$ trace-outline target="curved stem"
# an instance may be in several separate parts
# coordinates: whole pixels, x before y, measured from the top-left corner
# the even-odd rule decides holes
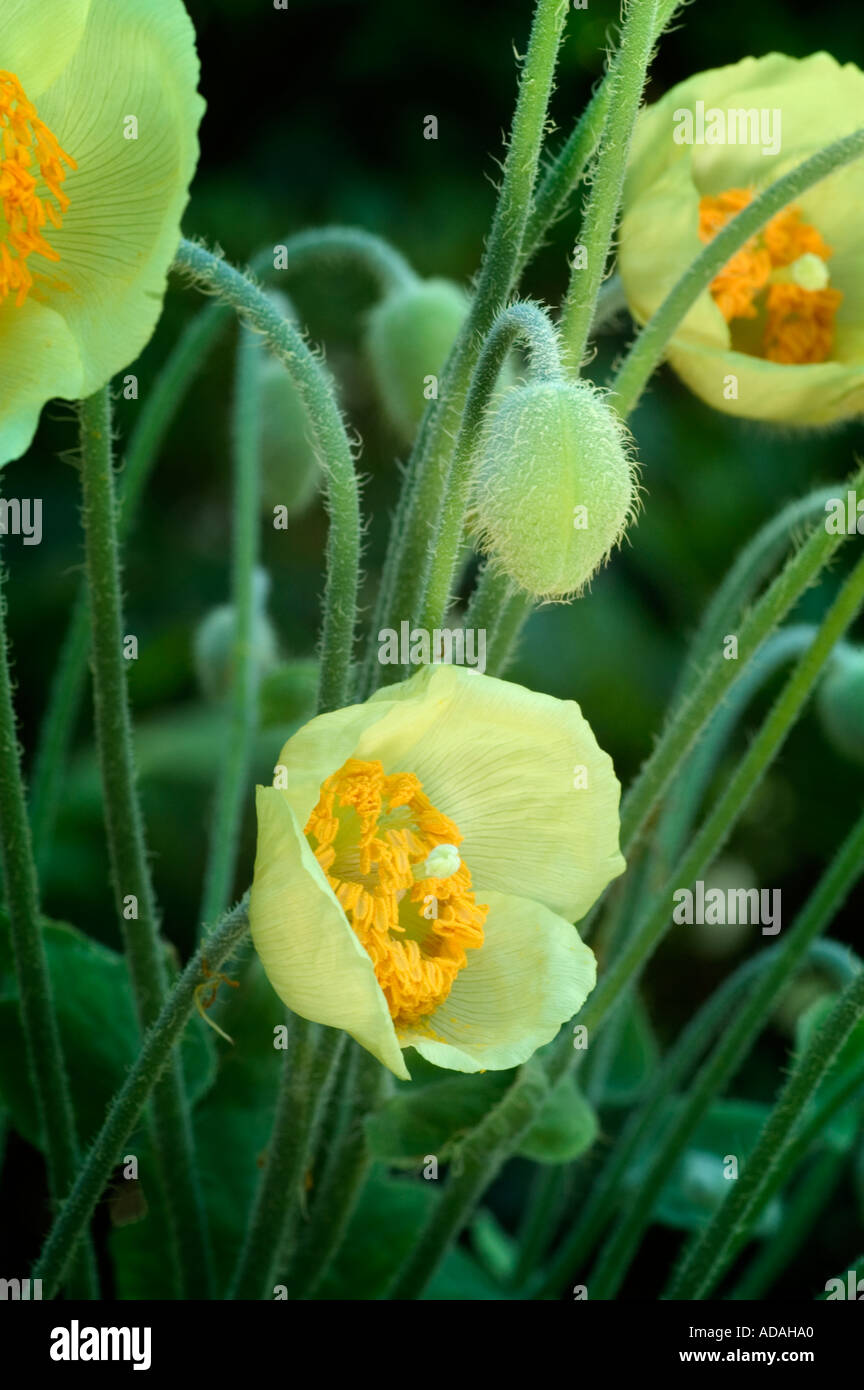
[[[43,1280],[47,1298],[55,1294],[78,1244],[130,1136],[195,1007],[196,991],[222,966],[248,932],[247,903],[245,899],[216,925],[199,947],[171,989],[158,1016],[142,1040],[142,1047],[124,1082],[110,1104],[105,1121],[89,1149],[71,1191],[51,1229],[32,1273]]]
[[[408,548],[419,576],[420,625],[429,632],[444,622],[449,607],[453,581],[461,551],[472,473],[472,465],[487,408],[495,391],[501,369],[511,348],[520,340],[528,350],[530,371],[536,380],[557,381],[562,375],[557,333],[545,311],[536,304],[524,302],[512,305],[497,316],[485,339],[472,376],[457,437],[449,483],[437,515],[416,540],[409,536]]]
[[[72,739],[86,684],[89,647],[89,615],[86,586],[82,584],[76,599],[42,721],[33,767],[30,819],[38,863],[46,863]],[[119,537],[124,540],[130,533],[140,499],[178,409],[216,337],[231,315],[222,305],[210,305],[195,316],[179,338],[144,401],[128,446],[120,486]]]
[[[289,1273],[289,1290],[296,1289],[296,1297],[312,1299],[332,1258],[339,1249],[371,1166],[371,1158],[365,1141],[364,1118],[376,1107],[386,1080],[386,1074],[380,1063],[355,1044],[347,1084],[349,1100],[345,1117],[333,1143],[333,1148],[324,1169],[308,1225],[299,1243],[294,1262],[294,1277]]]
[[[535,1057],[522,1067],[505,1095],[460,1145],[443,1193],[411,1254],[397,1276],[388,1297],[394,1300],[417,1299],[436,1272],[452,1241],[459,1232],[476,1202],[494,1178],[524,1132],[529,1128],[548,1093],[549,1085],[541,1062]]]
[[[628,854],[645,826],[648,818],[701,731],[740,672],[739,662],[724,659],[717,650],[694,688],[673,713],[652,753],[623,799],[621,811],[622,853]],[[790,558],[767,592],[742,621],[738,633],[738,654],[746,660],[782,620],[816,577],[845,537],[828,534],[823,526],[814,527],[804,544]],[[850,480],[848,487],[864,486],[863,467]],[[733,613],[728,616],[734,624],[740,615]]]
[[[804,1110],[855,1027],[864,1017],[864,973],[863,969],[844,990],[832,1011],[793,1068],[741,1174],[698,1242],[675,1272],[664,1298],[673,1299],[684,1297],[694,1301],[705,1298],[725,1272],[745,1239],[762,1194],[788,1170],[788,1160]]]
[[[305,230],[287,237],[275,247],[261,252],[253,258],[252,267],[255,273],[275,282],[283,278],[299,278],[310,273],[351,271],[371,281],[380,297],[415,283],[418,277],[406,259],[384,239],[372,233],[352,227],[329,226]]]
[[[580,245],[586,252],[586,266],[574,265],[562,309],[560,326],[573,374],[578,375],[582,366],[599,290],[604,276],[620,205],[632,134],[656,37],[657,0],[632,0],[624,12],[624,26],[620,50],[612,71],[607,79],[610,89],[598,156],[580,234]]]
[[[346,706],[350,699],[361,535],[359,491],[351,448],[332,385],[325,370],[296,329],[257,286],[241,272],[200,245],[183,240],[173,266],[200,288],[214,292],[237,311],[250,328],[264,337],[271,352],[281,361],[291,376],[306,409],[316,454],[325,476],[330,523],[327,547],[327,573],[322,631],[319,709],[323,712]]]
[[[808,698],[831,651],[850,626],[864,601],[864,558],[850,574],[822,622],[813,644],[798,663],[719,799],[700,828],[689,849],[654,900],[654,904],[613,963],[578,1018],[591,1035],[617,1003],[622,991],[635,980],[644,964],[671,925],[670,906],[677,888],[693,883],[718,854],[752,794],[779,751]]]
[[[681,1088],[726,1020],[737,1011],[741,1000],[777,959],[780,948],[772,945],[764,953],[748,958],[711,994],[688,1024],[657,1070],[641,1103],[621,1131],[585,1203],[580,1207],[578,1222],[551,1261],[535,1294],[537,1298],[555,1297],[588,1255],[603,1229],[620,1205],[620,1188],[637,1151],[654,1152],[659,1142],[664,1123],[662,1100]],[[807,963],[820,965],[836,974],[838,980],[845,984],[849,972],[836,970],[831,942],[815,941],[806,952]]]
[[[231,707],[229,733],[221,756],[200,916],[202,924],[217,918],[229,899],[236,869],[246,788],[257,722],[258,673],[255,650],[255,576],[259,547],[260,443],[260,340],[246,328],[241,328],[238,344],[233,419],[233,457],[234,471],[232,570],[232,604],[235,623],[232,648]]]
[[[763,975],[728,1024],[715,1049],[692,1083],[661,1145],[655,1151],[642,1181],[623,1207],[615,1230],[600,1256],[591,1278],[591,1294],[598,1299],[614,1298],[625,1277],[645,1227],[649,1224],[658,1194],[708,1106],[734,1076],[766,1021],[773,1001],[803,961],[811,944],[829,925],[864,869],[864,814],[858,820],[792,926],[770,969]]]
[[[45,1149],[50,1195],[56,1205],[62,1201],[78,1167],[79,1156],[74,1115],[40,920],[39,888],[28,819],[13,699],[6,620],[5,576],[0,558],[0,852],[7,903],[22,1029],[25,1038],[26,1060]],[[76,1273],[73,1292],[91,1300],[99,1297],[99,1288],[93,1251],[88,1240]]]
[[[231,1299],[268,1299],[273,1297],[285,1229],[294,1216],[307,1167],[318,1108],[344,1035],[338,1029],[318,1027],[298,1018],[299,1027],[291,1051],[286,1053],[273,1127],[268,1143],[266,1162],[256,1193],[243,1245],[227,1296]]]
[[[135,776],[131,721],[123,651],[124,637],[111,438],[110,392],[106,388],[79,405],[84,528],[91,615],[95,729],[103,791],[104,811],[116,907],[123,934],[139,1026],[143,1033],[157,1018],[167,991],[167,976]],[[154,1143],[181,1263],[182,1282],[187,1292],[207,1287],[211,1274],[204,1208],[197,1179],[190,1120],[181,1063],[177,1057],[154,1094],[151,1117]]]
[[[864,131],[864,127],[826,146],[774,182],[726,224],[704,248],[676,283],[656,312],[637,336],[611,384],[611,401],[624,418],[632,411],[652,373],[662,359],[668,343],[691,307],[736,252],[777,213],[831,173],[864,155]]]
[[[481,571],[465,615],[464,624],[467,629],[486,632],[486,670],[488,674],[501,675],[506,669],[522,629],[534,608],[531,596],[517,589],[505,575],[487,562]]]

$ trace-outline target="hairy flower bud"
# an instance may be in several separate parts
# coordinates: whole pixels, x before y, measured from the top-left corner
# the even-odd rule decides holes
[[[200,688],[206,698],[216,703],[225,699],[230,692],[233,673],[233,651],[235,627],[235,610],[232,604],[217,606],[199,624],[194,636],[194,664]],[[269,588],[269,578],[263,570],[257,570],[255,576],[255,607],[253,623],[253,645],[258,682],[277,665],[279,659],[278,640],[266,612],[266,601]]]
[[[864,652],[861,648],[845,645],[837,650],[829,670],[820,687],[818,699],[818,708],[824,730],[837,752],[854,763],[864,764]]]
[[[599,391],[586,382],[555,380],[519,386],[505,394],[491,414],[480,446],[475,477],[474,523],[482,550],[522,589],[539,599],[561,599],[581,590],[619,542],[636,506],[636,484],[627,431]]]
[[[403,287],[381,301],[370,313],[367,327],[366,346],[377,389],[390,421],[404,443],[412,440],[427,403],[437,388],[430,378],[438,377],[468,312],[469,296],[459,285],[442,278],[433,278]]]

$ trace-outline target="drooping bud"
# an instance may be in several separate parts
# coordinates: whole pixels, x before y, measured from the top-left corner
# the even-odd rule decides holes
[[[235,629],[235,610],[232,604],[217,606],[199,624],[194,636],[194,664],[200,688],[205,697],[215,703],[223,701],[230,692],[233,674],[233,653]],[[263,570],[257,570],[255,576],[255,597],[253,627],[253,652],[256,664],[258,682],[277,665],[279,658],[278,639],[266,612],[266,601],[269,588],[269,578]]]
[[[442,278],[432,278],[402,287],[382,300],[370,313],[367,325],[366,347],[379,396],[390,420],[403,442],[412,441],[429,399],[436,399],[438,377],[468,312],[469,296],[459,285]]]
[[[477,456],[473,518],[480,546],[510,579],[537,599],[563,599],[581,590],[619,542],[636,509],[637,489],[628,433],[601,393],[587,382],[556,380],[520,385],[506,393],[490,415]]]
[[[276,358],[262,351],[259,364],[261,493],[263,506],[269,512],[276,507],[285,507],[285,519],[302,514],[314,501],[322,478],[321,467],[310,442],[306,410],[289,372]],[[267,294],[288,320],[294,321],[295,315],[289,301],[277,291],[271,290]]]
[[[817,702],[823,728],[829,740],[839,754],[858,765],[864,764],[864,649],[845,644],[836,650],[827,674],[821,683]]]

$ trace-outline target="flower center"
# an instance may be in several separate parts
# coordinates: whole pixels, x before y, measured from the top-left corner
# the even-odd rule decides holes
[[[833,252],[815,227],[802,221],[798,208],[790,207],[777,214],[760,233],[750,238],[713,280],[710,293],[731,328],[734,349],[784,364],[820,363],[830,359],[834,338],[834,317],[843,295],[830,287],[826,262]],[[745,189],[731,189],[719,195],[702,197],[699,206],[699,238],[708,243],[729,220],[752,200],[753,192]]]
[[[370,957],[395,1025],[410,1026],[446,1000],[457,974],[467,963],[466,950],[482,946],[487,907],[476,904],[469,871],[457,852],[462,838],[458,828],[429,801],[418,778],[410,773],[385,774],[381,762],[350,759],[322,784],[319,800],[305,827],[306,835],[352,927]]]
[[[70,201],[61,188],[66,176],[66,168],[77,169],[75,161],[63,151],[54,135],[39,118],[16,76],[0,69],[0,304],[12,293],[20,307],[33,285],[33,275],[26,262],[33,252],[55,262],[61,259],[42,235],[47,221],[59,228]]]

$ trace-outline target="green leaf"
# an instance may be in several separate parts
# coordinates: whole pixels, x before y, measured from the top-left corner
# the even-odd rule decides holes
[[[139,1035],[128,972],[123,956],[66,925],[45,920],[43,935],[79,1138],[84,1145],[100,1129],[108,1105],[138,1053]],[[27,1069],[23,1064],[25,1049],[14,976],[6,968],[0,1001],[0,1097],[8,1109],[12,1126],[30,1143],[41,1148],[38,1120]],[[215,1078],[214,1051],[208,1028],[195,1018],[186,1030],[181,1048],[191,1101],[203,1096]]]
[[[408,1257],[439,1198],[438,1185],[435,1180],[390,1176],[379,1166],[372,1171],[350,1221],[344,1242],[322,1283],[317,1297],[325,1299],[356,1300],[375,1300],[383,1296],[399,1268]]]
[[[393,1097],[364,1123],[372,1157],[399,1166],[419,1168],[427,1155],[433,1155],[441,1162],[451,1156],[460,1139],[475,1126],[501,1098],[512,1082],[513,1071],[452,1075],[440,1080],[399,1082]]]
[[[595,1112],[582,1095],[573,1076],[565,1075],[548,1096],[538,1117],[519,1143],[518,1153],[523,1157],[544,1163],[567,1163],[578,1157],[592,1145],[598,1134],[598,1124]]]
[[[624,1018],[611,1067],[599,1100],[600,1106],[629,1106],[633,1104],[655,1072],[659,1061],[659,1048],[644,1004],[638,995],[633,998]]]
[[[770,1109],[768,1105],[737,1099],[722,1099],[714,1102],[696,1127],[686,1150],[674,1167],[655,1204],[653,1218],[659,1223],[688,1231],[700,1231],[725,1197],[734,1178],[725,1176],[731,1169],[728,1159],[734,1156],[741,1172],[754,1147]],[[764,1210],[753,1234],[765,1237],[777,1229],[782,1210],[780,1199],[776,1197]],[[628,1187],[640,1181],[653,1157],[652,1153],[642,1153],[628,1175]],[[669,1120],[684,1104],[679,1096],[669,1103]]]

